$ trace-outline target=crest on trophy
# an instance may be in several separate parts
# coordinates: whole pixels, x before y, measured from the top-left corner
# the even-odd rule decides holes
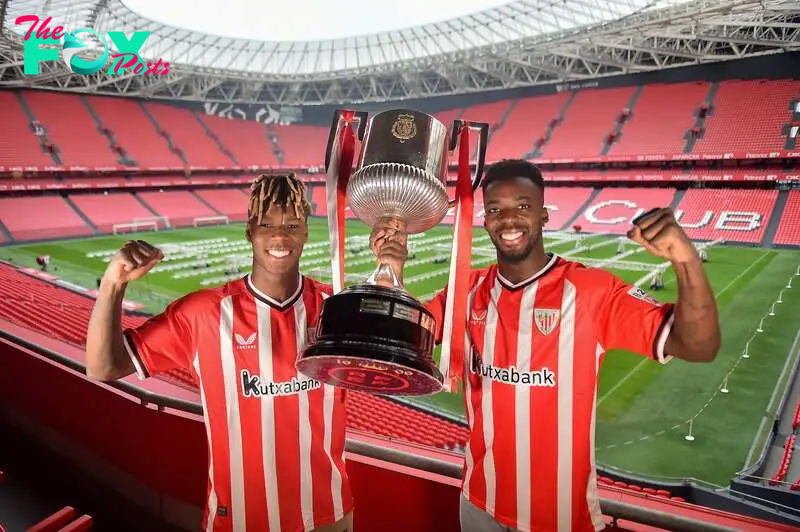
[[[417,129],[414,120],[414,116],[409,114],[399,114],[392,127],[392,134],[402,143],[415,137],[417,133]]]

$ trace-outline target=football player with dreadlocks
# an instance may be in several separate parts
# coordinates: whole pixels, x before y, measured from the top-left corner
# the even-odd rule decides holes
[[[209,483],[203,529],[218,531],[249,530],[351,532],[353,502],[344,462],[345,411],[343,391],[297,373],[295,366],[297,354],[312,340],[322,300],[331,294],[331,288],[299,273],[299,260],[308,237],[307,218],[311,210],[303,183],[292,174],[259,177],[251,188],[246,236],[253,249],[252,273],[221,286],[192,292],[170,304],[165,311],[137,327],[124,330],[121,325],[122,303],[127,284],[146,275],[165,255],[153,245],[140,240],[127,242],[111,261],[103,277],[87,335],[86,356],[88,376],[106,382],[135,373],[142,379],[167,371],[188,370],[200,390],[208,436],[209,458]]]

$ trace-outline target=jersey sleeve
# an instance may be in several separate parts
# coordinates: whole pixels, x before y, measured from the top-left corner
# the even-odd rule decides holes
[[[597,314],[600,318],[599,331],[600,342],[604,349],[624,349],[653,359],[661,363],[667,363],[672,357],[665,354],[664,348],[674,320],[674,305],[670,303],[661,303],[642,289],[627,283],[607,272],[603,272],[606,290],[602,291],[599,303],[600,308]]]
[[[436,321],[436,344],[441,344],[443,334],[445,310],[447,302],[447,285],[439,292],[426,304],[426,308],[432,313]],[[474,270],[470,272],[469,288],[470,292],[475,288],[476,283],[481,282],[486,275],[485,271],[478,270]]]
[[[426,304],[426,308],[432,313],[435,320],[436,326],[435,341],[437,345],[441,344],[444,324],[444,315],[447,299],[447,286],[439,292]]]
[[[138,327],[126,329],[123,333],[124,346],[133,363],[139,378],[144,379],[156,374],[176,369],[190,369],[193,351],[193,336],[189,321],[186,315],[186,299],[179,299],[170,304],[163,312],[150,318]]]

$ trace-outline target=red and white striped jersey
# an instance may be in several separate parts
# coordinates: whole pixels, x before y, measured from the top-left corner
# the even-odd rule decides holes
[[[297,292],[284,302],[276,301],[254,287],[249,276],[218,288],[196,291],[170,304],[163,314],[153,317],[136,329],[125,330],[125,344],[140,378],[179,368],[192,371],[200,390],[207,432],[210,459],[207,503],[203,530],[219,532],[252,530],[305,531],[339,520],[354,507],[344,462],[345,420],[344,391],[298,374],[295,364],[298,354],[313,337],[322,300],[331,294],[330,287],[303,276]]]
[[[607,349],[626,349],[666,363],[664,346],[672,324],[672,304],[661,304],[634,286],[628,285],[606,271],[588,268],[553,255],[546,266],[528,280],[513,285],[499,274],[496,265],[471,273],[468,334],[469,350],[462,377],[470,435],[466,451],[466,464],[462,488],[464,497],[503,524],[519,530],[584,531],[603,529],[597,492],[594,449],[596,393],[599,369]],[[443,291],[428,306],[441,325],[446,296]]]

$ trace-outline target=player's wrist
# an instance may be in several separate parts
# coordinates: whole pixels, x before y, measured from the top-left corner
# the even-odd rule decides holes
[[[123,293],[125,292],[128,282],[117,279],[105,276],[100,279],[99,293],[104,294],[112,294]]]

